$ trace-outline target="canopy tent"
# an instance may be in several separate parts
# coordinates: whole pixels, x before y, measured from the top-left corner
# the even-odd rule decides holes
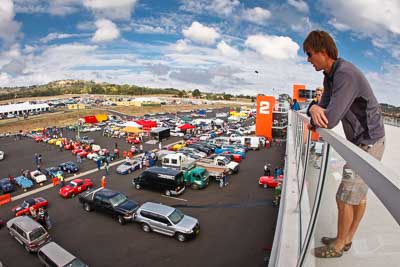
[[[157,127],[157,123],[155,121],[147,120],[135,120],[136,123],[142,126],[144,130],[147,130],[152,128]]]
[[[185,124],[178,127],[179,128],[184,131],[186,131],[186,130],[195,128],[196,127],[190,124]]]
[[[96,117],[97,116],[85,116],[84,119],[85,123],[90,123],[94,124],[92,123],[97,123],[98,121]]]
[[[136,127],[128,126],[122,129],[121,130],[121,131],[129,133],[139,133],[146,132]]]
[[[100,122],[108,120],[108,115],[106,114],[96,114],[95,116],[98,122]]]
[[[128,121],[124,123],[123,126],[128,126],[138,128],[142,128],[142,125],[139,124],[133,121]]]

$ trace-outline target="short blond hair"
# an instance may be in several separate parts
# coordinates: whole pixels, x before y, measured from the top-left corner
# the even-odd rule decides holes
[[[317,87],[316,90],[316,92],[319,91],[322,93],[324,90],[324,88],[322,87]]]

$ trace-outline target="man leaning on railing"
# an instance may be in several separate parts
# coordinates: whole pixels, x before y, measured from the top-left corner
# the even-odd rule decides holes
[[[310,32],[303,44],[303,49],[309,60],[317,72],[323,70],[324,76],[324,89],[321,99],[318,104],[312,105],[309,110],[311,117],[309,129],[317,127],[332,129],[341,121],[347,140],[358,146],[379,160],[382,158],[385,142],[385,132],[380,107],[366,78],[354,65],[338,57],[338,52],[335,42],[327,32],[317,30]],[[322,237],[321,242],[327,246],[315,248],[314,252],[315,256],[323,258],[340,257],[351,248],[352,240],[366,209],[366,196],[368,187],[361,177],[346,164],[343,169],[342,180],[336,195],[336,199],[338,210],[338,229],[336,237]]]

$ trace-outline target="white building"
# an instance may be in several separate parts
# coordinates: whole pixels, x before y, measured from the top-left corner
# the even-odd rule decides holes
[[[44,103],[36,104],[32,104],[28,102],[23,102],[25,103],[12,104],[4,105],[0,105],[0,114],[1,116],[5,116],[9,114],[19,115],[23,115],[24,113],[35,112],[44,112],[49,111],[50,107],[49,105]]]

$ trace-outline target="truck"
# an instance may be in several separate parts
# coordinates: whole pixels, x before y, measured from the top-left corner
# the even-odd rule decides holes
[[[240,140],[240,143],[248,148],[248,149],[257,150],[259,149],[262,142],[260,139],[262,137],[254,136],[241,136],[239,140]]]
[[[181,153],[176,153],[172,154],[169,154],[163,157],[162,160],[162,167],[174,168],[175,169],[182,170],[187,169],[194,164],[195,160],[192,159],[185,155]]]
[[[88,212],[96,211],[112,215],[113,217],[117,218],[118,222],[122,225],[126,224],[127,221],[134,221],[135,213],[139,206],[139,205],[136,201],[130,200],[123,194],[119,192],[113,191],[102,187],[91,191],[87,191],[79,196],[79,201],[82,205],[84,210]]]
[[[167,139],[170,137],[170,129],[165,127],[156,127],[158,128],[153,128],[150,133],[150,135],[152,138],[157,140],[161,142],[162,140]]]
[[[184,176],[185,186],[189,186],[193,189],[201,189],[207,186],[209,182],[209,175],[208,171],[204,168],[198,167],[193,166],[193,167],[184,171]]]
[[[222,169],[224,173],[230,174],[236,173],[240,170],[239,165],[237,162],[229,161],[230,160],[223,156],[218,156],[213,159],[200,159],[196,161],[196,166],[205,168],[210,172],[221,172]]]

